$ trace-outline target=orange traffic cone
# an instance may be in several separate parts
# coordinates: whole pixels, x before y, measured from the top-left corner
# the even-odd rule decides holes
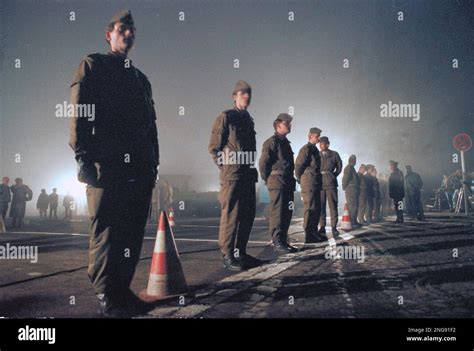
[[[170,206],[169,213],[169,225],[172,227],[174,227],[175,223],[174,218],[174,212],[172,208]]]
[[[347,202],[344,207],[344,210],[342,218],[341,229],[345,231],[349,231],[353,229],[351,223],[348,208]]]
[[[139,295],[144,301],[151,302],[187,294],[188,289],[176,246],[172,230],[169,224],[168,218],[165,212],[161,212],[158,230],[154,250],[147,289],[142,291]]]

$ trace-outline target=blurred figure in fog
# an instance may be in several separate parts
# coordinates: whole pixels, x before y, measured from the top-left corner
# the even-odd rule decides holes
[[[23,180],[20,178],[15,178],[15,185],[11,186],[11,191],[13,195],[12,200],[10,212],[10,217],[12,217],[12,228],[16,227],[21,228],[23,223],[23,219],[25,215],[26,206],[26,202],[31,200],[33,196],[31,189],[27,185],[23,184]]]
[[[49,204],[49,199],[48,194],[47,194],[45,189],[41,189],[41,192],[38,198],[36,206],[39,211],[40,218],[46,218],[47,216],[47,211]]]

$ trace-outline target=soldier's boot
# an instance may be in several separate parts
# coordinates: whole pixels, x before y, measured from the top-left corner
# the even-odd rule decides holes
[[[305,239],[304,243],[307,244],[315,243],[317,242],[317,238],[311,233],[306,233],[305,235]]]
[[[273,248],[276,253],[293,253],[298,252],[298,249],[295,247],[286,242],[273,242]]]
[[[109,318],[124,318],[131,317],[130,313],[124,305],[120,302],[118,298],[114,298],[108,295],[104,294],[96,294],[99,301],[99,307],[98,312],[101,316]]]
[[[252,268],[259,267],[262,263],[262,261],[246,253],[239,253],[239,256],[234,257],[236,261],[238,261],[240,265],[242,270],[246,270]]]
[[[224,256],[223,259],[223,267],[231,271],[241,271],[242,269],[241,263],[235,259],[236,258],[232,255],[233,256]]]

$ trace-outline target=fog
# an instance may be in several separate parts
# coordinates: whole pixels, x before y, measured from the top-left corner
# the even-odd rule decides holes
[[[310,127],[320,127],[331,142],[331,149],[338,151],[346,164],[348,155],[357,154],[358,162],[375,164],[381,173],[388,173],[388,160],[399,160],[402,171],[408,163],[429,183],[438,183],[443,173],[450,173],[461,166],[453,161],[452,137],[463,131],[473,136],[474,102],[472,93],[474,70],[474,14],[472,2],[442,1],[329,1],[110,1],[106,2],[50,1],[2,1],[0,12],[1,39],[0,174],[11,178],[22,177],[38,196],[40,189],[57,187],[60,193],[71,192],[82,195],[83,187],[74,180],[76,168],[72,150],[68,146],[68,118],[55,118],[55,106],[68,100],[73,70],[86,54],[107,51],[103,30],[118,9],[131,9],[137,29],[136,45],[130,56],[134,65],[147,75],[152,85],[157,111],[162,175],[188,175],[193,191],[218,190],[218,173],[207,150],[212,122],[221,111],[232,106],[231,94],[236,80],[245,79],[254,89],[249,111],[255,120],[259,154],[264,140],[273,134],[272,122],[279,113],[294,109],[293,131],[288,137],[296,154],[305,141]],[[420,109],[419,121],[412,118],[381,117],[381,104],[417,104]],[[473,171],[473,150],[466,154],[467,169]],[[184,11],[185,21],[178,21],[179,11]],[[21,68],[15,68],[15,59],[21,59]],[[70,21],[70,11],[75,13],[75,21]],[[404,21],[399,21],[399,11],[403,11]],[[294,13],[294,20],[289,22],[289,12]],[[234,68],[235,59],[239,60],[240,68]],[[185,115],[179,115],[180,107],[184,107]]]

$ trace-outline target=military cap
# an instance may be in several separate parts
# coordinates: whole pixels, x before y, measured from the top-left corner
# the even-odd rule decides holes
[[[397,166],[398,164],[398,162],[391,160],[388,162],[392,165],[393,165]]]
[[[316,127],[312,127],[311,129],[310,127],[309,133],[312,134],[318,134],[320,135],[322,131],[322,130]]]
[[[250,95],[252,91],[252,90],[251,86],[245,81],[243,80],[239,80],[236,84],[233,91],[233,94],[235,94],[239,91],[241,91],[248,92]]]
[[[327,136],[324,136],[320,138],[320,143],[328,143],[329,145],[329,140]]]
[[[290,115],[286,113],[281,113],[277,116],[276,121],[282,121],[291,122],[293,119],[294,118]]]
[[[110,21],[110,23],[111,25],[116,23],[118,22],[134,26],[134,23],[131,12],[130,10],[120,10],[119,12],[114,15]]]

